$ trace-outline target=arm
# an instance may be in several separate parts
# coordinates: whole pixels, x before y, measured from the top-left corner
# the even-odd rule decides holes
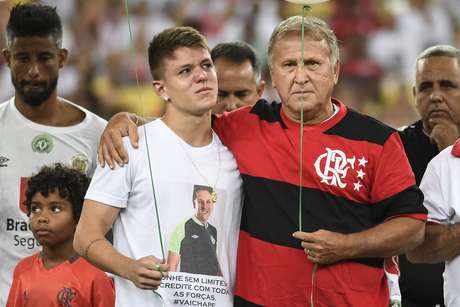
[[[19,307],[24,305],[22,300],[23,296],[22,294],[23,292],[21,288],[22,288],[19,281],[18,280],[19,276],[16,273],[16,269],[13,275],[13,280],[9,293],[6,305],[6,307]]]
[[[301,244],[311,261],[316,263],[327,264],[346,259],[376,257],[381,258],[388,257],[400,254],[414,247],[422,241],[425,227],[425,222],[407,217],[396,217],[374,227],[364,231],[347,235],[324,230],[320,230],[312,233],[298,232],[294,233],[294,237],[302,241]]]
[[[169,271],[173,271],[173,272],[177,271],[178,265],[180,261],[180,255],[174,252],[170,251],[168,253],[167,259],[167,263],[169,266]]]
[[[125,256],[120,253],[105,239],[105,235],[112,225],[119,213],[120,209],[103,204],[95,201],[85,200],[81,216],[75,233],[74,244],[74,250],[97,267],[104,271],[109,272],[130,280],[138,287],[142,289],[157,289],[161,282],[161,277],[166,276],[165,272],[169,269],[166,264],[160,264],[160,260],[152,256],[145,257],[135,260]]]
[[[426,226],[425,239],[423,243],[414,249],[407,252],[406,255],[410,262],[417,263],[421,262],[430,263],[436,263],[445,261],[456,257],[460,252],[460,223],[450,225],[446,225],[434,224]]]
[[[129,158],[122,141],[122,137],[128,136],[133,147],[138,149],[138,142],[139,138],[138,134],[137,127],[149,122],[154,118],[143,118],[133,113],[121,112],[113,116],[108,123],[103,132],[98,150],[98,162],[104,168],[106,161],[110,168],[115,168],[115,163],[122,166],[128,162]]]

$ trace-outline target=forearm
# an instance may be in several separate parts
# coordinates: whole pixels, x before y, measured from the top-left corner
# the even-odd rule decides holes
[[[350,243],[350,258],[370,258],[374,257],[383,258],[402,254],[418,245],[422,242],[425,228],[425,222],[407,217],[398,217],[385,222],[368,230],[357,233],[347,235],[347,239]]]
[[[439,263],[453,258],[460,253],[460,222],[459,224],[449,225],[427,225],[426,227],[425,238],[423,243],[414,249],[407,252],[407,258],[412,262],[416,263],[420,262],[431,263]]]
[[[75,251],[91,263],[105,272],[109,272],[127,279],[125,268],[129,267],[134,261],[134,260],[119,253],[113,246],[104,236],[102,233],[88,231],[84,232],[77,231],[75,235],[74,244]]]

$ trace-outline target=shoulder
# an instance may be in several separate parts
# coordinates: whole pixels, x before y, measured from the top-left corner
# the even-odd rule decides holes
[[[83,107],[75,103],[65,99],[59,96],[59,100],[67,105],[69,110],[71,110],[76,113],[79,113],[84,115],[82,122],[84,122],[88,123],[88,126],[92,126],[90,127],[95,128],[103,129],[107,123],[107,121],[94,113]]]
[[[396,131],[395,129],[369,116],[360,113],[349,108],[347,108],[347,112],[343,118],[335,125],[326,131],[325,133],[344,137],[351,140],[362,141],[367,141],[371,143],[382,145],[386,143],[386,142]]]
[[[460,158],[460,139],[456,139],[458,140],[453,144],[451,151],[451,154],[455,157]]]
[[[33,268],[38,260],[39,260],[39,253],[37,253],[30,256],[26,257],[19,261],[15,268],[14,272],[14,276],[17,277],[23,274]]]
[[[86,280],[90,278],[94,280],[102,279],[104,280],[109,278],[106,273],[101,270],[90,263],[85,259],[82,257],[78,257],[75,261],[71,263],[71,266],[74,272],[78,275],[84,275],[84,279]]]

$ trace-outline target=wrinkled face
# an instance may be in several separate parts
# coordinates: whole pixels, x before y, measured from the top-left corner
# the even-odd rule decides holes
[[[153,83],[156,93],[160,96],[169,100],[166,108],[172,108],[176,111],[186,114],[190,114],[199,116],[210,110],[215,105],[217,97],[217,79],[215,70],[208,50],[201,48],[196,48],[180,47],[174,51],[173,55],[163,60],[164,74],[162,80],[155,80]]]
[[[281,99],[283,110],[288,117],[296,121],[300,121],[301,112],[300,101],[302,96],[304,100],[304,121],[311,124],[318,123],[327,118],[332,111],[331,97],[334,85],[337,81],[339,72],[339,64],[330,62],[330,50],[325,40],[318,41],[308,36],[305,37],[304,54],[304,68],[301,70],[301,43],[300,36],[296,33],[288,33],[276,42],[272,51],[271,74],[273,86],[275,87]]]
[[[413,89],[416,103],[416,107],[422,118],[425,130],[430,133],[433,127],[430,123],[430,119],[437,118],[443,118],[451,121],[460,126],[460,66],[456,58],[441,56],[437,56],[424,59],[418,61],[416,75],[416,83]]]
[[[208,191],[204,190],[200,190],[196,192],[196,198],[194,201],[194,206],[196,210],[196,216],[203,224],[207,223],[208,220],[213,211],[214,207],[214,202],[212,201],[212,197],[210,193]]]
[[[59,193],[52,192],[46,197],[40,193],[36,193],[33,197],[31,203],[30,216],[30,222],[33,234],[40,244],[48,247],[52,247],[65,244],[72,242],[76,226],[72,209],[72,205],[68,200],[60,198]]]
[[[225,111],[230,111],[243,106],[249,105],[253,105],[260,99],[263,92],[263,83],[258,85],[254,71],[252,66],[250,60],[238,64],[221,57],[214,62],[216,68],[218,80],[218,94],[217,103],[213,109],[213,113],[216,114],[222,113]]]
[[[67,50],[58,48],[52,36],[45,37],[16,37],[13,41],[10,49],[4,49],[3,54],[11,71],[11,78],[17,95],[21,97],[24,102],[32,106],[37,106],[44,102],[55,90],[57,84],[59,69],[62,68],[67,57]]]

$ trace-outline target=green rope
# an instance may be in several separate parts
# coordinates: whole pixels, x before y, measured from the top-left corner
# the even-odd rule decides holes
[[[302,231],[302,193],[303,171],[303,139],[304,117],[304,97],[302,94],[300,97],[300,106],[301,110],[300,119],[300,141],[299,174],[299,231]],[[304,29],[304,21],[306,12],[312,8],[308,5],[304,5],[302,11],[301,36],[301,61],[300,65],[301,73],[302,75],[304,72]],[[318,263],[315,263],[312,270],[311,282],[312,284],[311,288],[310,297],[311,307],[314,307],[314,295],[313,295],[315,275],[318,267]]]
[[[143,129],[146,146],[147,155],[149,168],[149,172],[151,184],[155,210],[158,229],[159,238],[160,242],[162,257],[164,261],[165,255],[162,235],[157,202],[154,183],[153,178],[148,140],[145,126],[144,124]],[[127,20],[130,38],[131,48],[131,55],[135,64],[136,62],[135,50],[130,18],[128,4],[128,0],[125,0],[125,13]],[[135,69],[135,74],[138,91],[138,96],[139,94],[138,100],[141,104],[142,112],[145,116],[140,89],[140,84],[137,69]]]

